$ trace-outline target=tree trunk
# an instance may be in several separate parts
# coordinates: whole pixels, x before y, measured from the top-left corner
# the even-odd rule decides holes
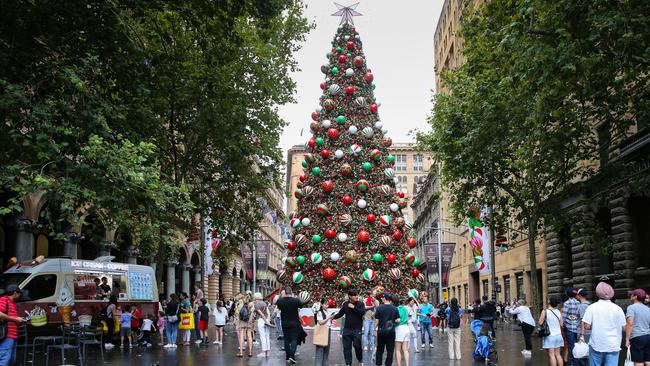
[[[539,219],[536,215],[531,215],[528,221],[528,238],[531,281],[531,287],[533,299],[533,314],[539,314],[542,308],[540,292],[538,284],[538,278],[536,261],[535,244],[537,233],[537,227]]]

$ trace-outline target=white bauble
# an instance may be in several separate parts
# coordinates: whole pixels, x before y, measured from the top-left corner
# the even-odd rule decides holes
[[[348,132],[351,135],[353,135],[357,133],[358,129],[356,126],[353,125],[349,127]]]
[[[323,107],[319,105],[319,106],[316,107],[315,111],[318,113],[322,112],[323,108]]]
[[[301,220],[302,227],[303,226],[309,226],[311,222],[309,218],[306,217]]]
[[[338,240],[341,242],[345,242],[347,239],[347,234],[345,233],[339,233],[338,236]]]
[[[362,209],[365,209],[367,205],[367,202],[365,200],[361,199],[357,202],[357,206]]]
[[[388,132],[388,129],[386,128],[382,128],[381,131],[385,136]]]
[[[345,72],[346,76],[350,76],[354,75],[354,70],[351,68],[349,68],[345,70]]]
[[[381,121],[377,121],[376,123],[375,121],[374,127],[377,129],[381,129],[383,127],[383,123]]]
[[[344,156],[344,152],[341,150],[339,149],[335,151],[335,157],[339,159],[343,158]]]
[[[397,184],[399,183],[399,181],[397,177],[394,177],[393,180],[394,183]]]
[[[358,40],[360,40],[360,35],[355,35],[355,39]]]
[[[340,257],[339,253],[335,252],[332,252],[330,256],[330,258],[331,260],[336,262],[337,261],[341,258]]]
[[[395,203],[391,203],[389,207],[392,212],[397,212],[399,210],[399,206]]]
[[[326,82],[330,82],[331,80],[328,76],[325,80]]]
[[[328,129],[331,125],[331,121],[326,119],[322,121],[321,126],[326,129]]]

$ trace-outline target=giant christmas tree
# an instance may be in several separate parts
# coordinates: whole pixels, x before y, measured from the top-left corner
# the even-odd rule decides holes
[[[423,285],[425,277],[418,268],[420,261],[410,250],[416,246],[415,236],[410,223],[404,219],[401,210],[408,204],[403,194],[395,189],[394,157],[387,152],[392,142],[378,116],[379,105],[374,98],[373,74],[367,66],[360,37],[348,16],[343,14],[343,20],[332,42],[332,49],[327,53],[328,63],[320,67],[326,78],[320,85],[322,92],[317,110],[312,113],[310,129],[312,136],[307,143],[303,164],[304,171],[294,195],[299,199],[298,211],[290,213],[292,240],[286,243],[289,253],[285,261],[285,270],[278,275],[281,282],[292,285],[303,301],[323,297],[339,301],[351,287],[364,292],[379,287],[402,296],[413,295]]]

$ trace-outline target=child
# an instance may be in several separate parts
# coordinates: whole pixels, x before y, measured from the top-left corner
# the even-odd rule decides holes
[[[150,335],[153,327],[155,329],[154,325],[153,324],[153,315],[148,313],[147,317],[143,321],[142,331],[143,333],[142,341],[142,345],[147,347],[151,347],[152,345],[150,342]]]
[[[208,329],[210,309],[206,306],[207,300],[204,298],[200,300],[201,305],[198,308],[197,314],[199,315],[198,328],[200,331],[200,336],[202,340],[202,344],[207,345],[209,342],[207,329]]]
[[[138,342],[139,336],[139,331],[142,319],[142,314],[138,308],[136,304],[132,304],[131,307],[132,318],[131,321],[131,327],[132,337],[135,344],[139,343]]]
[[[160,338],[158,345],[161,346],[164,344],[164,340],[165,322],[165,315],[164,311],[159,311],[158,318],[156,326],[158,330]]]
[[[131,306],[127,304],[124,308],[124,312],[120,316],[120,348],[124,348],[124,338],[126,337],[129,343],[129,348],[133,347],[131,336],[132,336],[131,329],[131,321],[132,319]]]
[[[223,329],[226,323],[228,315],[228,311],[224,306],[222,301],[218,301],[217,306],[213,313],[215,320],[215,327],[216,325],[215,336],[216,340],[212,343],[221,345],[223,341],[223,336],[224,334]]]

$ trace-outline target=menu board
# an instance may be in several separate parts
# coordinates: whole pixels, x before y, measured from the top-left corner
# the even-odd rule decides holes
[[[129,285],[130,295],[131,299],[138,300],[153,300],[153,279],[151,273],[135,272],[129,272]]]

